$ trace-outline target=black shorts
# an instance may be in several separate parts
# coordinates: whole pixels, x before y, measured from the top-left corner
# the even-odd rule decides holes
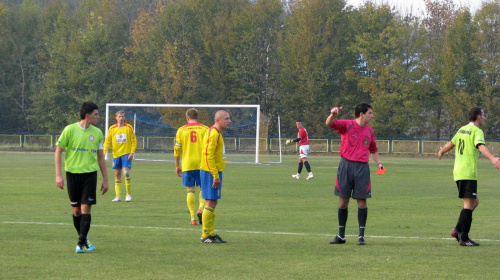
[[[462,199],[463,198],[474,198],[474,200],[477,196],[477,180],[460,180],[456,181],[458,192],[458,197]]]
[[[362,162],[351,161],[341,157],[339,164],[335,186],[335,190],[334,194],[341,197],[348,198],[352,197],[354,199],[362,199],[371,198],[371,189],[370,172],[368,163]]]
[[[78,174],[66,172],[67,188],[70,200],[71,206],[74,207],[80,206],[82,204],[91,205],[96,203],[96,195],[97,175],[97,171],[94,172]]]

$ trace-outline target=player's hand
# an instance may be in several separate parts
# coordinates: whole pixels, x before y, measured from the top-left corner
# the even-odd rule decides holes
[[[442,159],[441,158],[443,155],[442,151],[443,147],[440,147],[440,151],[438,153],[438,159]]]
[[[108,190],[108,181],[104,180],[101,186],[101,192],[103,196]]]
[[[494,158],[494,160],[492,160],[492,162],[498,170],[499,168],[500,170],[500,158]]]
[[[292,140],[286,140],[285,144],[286,142],[286,145],[288,145],[292,143]]]
[[[331,114],[334,116],[338,115],[342,111],[343,107],[333,107],[331,110]]]
[[[215,179],[213,180],[213,184],[212,187],[214,188],[218,188],[220,185],[220,178]]]
[[[182,169],[180,167],[176,167],[176,174],[178,177],[182,177]]]
[[[128,160],[133,160],[134,156],[134,153],[130,153],[128,157]]]
[[[56,186],[60,188],[60,189],[64,189],[64,180],[62,176],[56,176]]]

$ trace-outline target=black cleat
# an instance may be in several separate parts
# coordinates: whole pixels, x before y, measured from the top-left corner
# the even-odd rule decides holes
[[[198,209],[197,215],[199,222],[200,226],[202,223],[202,212],[199,210]]]
[[[359,236],[358,238],[357,245],[364,245],[366,244],[363,236]]]
[[[217,235],[213,236],[210,236],[206,238],[201,238],[200,241],[202,243],[227,243],[227,242],[223,240]]]
[[[461,241],[459,242],[460,246],[479,246],[480,244],[476,242],[471,239],[470,239],[466,241]]]
[[[331,244],[345,244],[346,242],[345,238],[343,238],[338,235],[333,239],[333,240],[328,243]]]

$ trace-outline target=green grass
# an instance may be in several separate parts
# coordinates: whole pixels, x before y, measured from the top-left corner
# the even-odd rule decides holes
[[[461,207],[452,178],[452,159],[419,159],[381,157],[388,171],[382,176],[372,175],[373,198],[368,200],[369,210],[365,246],[356,246],[357,214],[355,201],[351,201],[347,232],[347,245],[331,245],[327,244],[337,232],[337,212],[338,198],[333,195],[333,186],[339,156],[310,156],[310,161],[315,177],[310,181],[292,179],[291,175],[296,172],[296,156],[285,156],[283,165],[226,164],[222,197],[217,208],[216,231],[229,243],[225,244],[200,244],[201,227],[189,225],[184,189],[179,178],[175,176],[173,163],[135,161],[132,172],[133,182],[133,202],[111,203],[115,193],[112,185],[108,194],[98,197],[98,204],[93,207],[92,226],[89,235],[97,251],[78,255],[73,252],[78,238],[72,225],[71,212],[66,190],[62,191],[55,186],[53,153],[17,153],[1,152],[0,173],[1,204],[0,209],[1,279],[265,279],[493,279],[499,276],[498,258],[500,235],[499,172],[486,160],[479,163],[479,190],[480,204],[475,212],[471,236],[482,245],[473,249],[461,247],[448,235],[455,224]],[[111,185],[114,172],[107,163]]]

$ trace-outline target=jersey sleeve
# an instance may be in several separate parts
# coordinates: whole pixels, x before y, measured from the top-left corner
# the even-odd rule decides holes
[[[112,128],[111,126],[108,130],[108,133],[105,139],[103,147],[103,151],[105,154],[110,147],[111,147],[112,141]]]
[[[219,137],[220,136],[217,130],[215,129],[210,129],[208,133],[207,142],[206,144],[204,153],[206,153],[206,163],[210,173],[211,173],[214,179],[215,179],[219,178],[218,169],[217,170],[216,159],[216,151],[218,143]]]
[[[370,145],[368,149],[369,153],[372,154],[378,152],[378,146],[377,148],[376,138],[374,132],[372,128],[370,128],[371,138]]]
[[[132,126],[130,126],[131,138],[130,136],[131,140],[131,153],[135,153],[137,148],[137,139],[135,133],[135,132]]]
[[[480,144],[485,145],[484,134],[484,133],[481,129],[477,129],[475,132],[474,142],[474,146],[477,148],[478,148]]]
[[[333,120],[333,123],[329,127],[335,130],[340,134],[342,134],[346,133],[347,129],[347,127],[348,121],[344,120]]]
[[[56,146],[61,147],[59,148],[65,149],[67,147],[68,143],[68,135],[69,131],[68,127],[65,127],[65,128],[59,137],[56,143]]]
[[[174,157],[180,157],[181,153],[181,149],[182,147],[181,143],[182,143],[181,137],[182,131],[182,127],[178,129],[176,134],[174,146]]]

